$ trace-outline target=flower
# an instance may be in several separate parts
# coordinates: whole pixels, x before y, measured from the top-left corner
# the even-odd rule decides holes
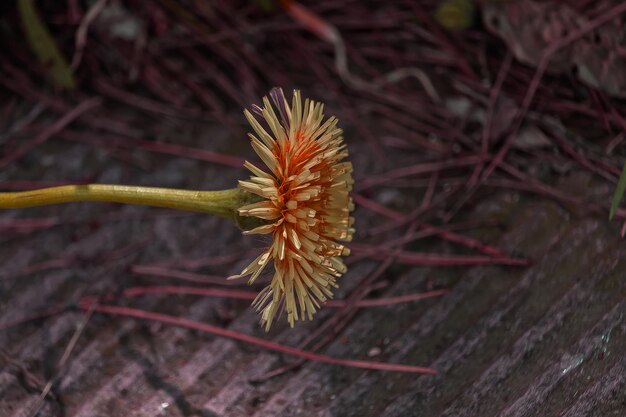
[[[269,128],[269,133],[251,112],[244,110],[245,115],[257,135],[249,133],[252,147],[268,168],[267,173],[246,160],[245,165],[253,174],[248,181],[239,181],[239,188],[260,197],[260,201],[239,208],[239,215],[260,218],[265,224],[243,233],[250,234],[272,234],[271,245],[236,277],[250,276],[249,283],[253,283],[268,264],[273,261],[274,273],[271,283],[260,292],[253,303],[257,310],[262,310],[261,322],[268,331],[280,307],[284,306],[291,327],[299,319],[311,319],[322,303],[333,296],[332,288],[337,286],[336,279],[348,270],[340,257],[349,255],[349,249],[337,241],[350,241],[354,232],[351,212],[354,207],[350,194],[353,182],[351,163],[343,160],[349,155],[335,117],[331,117],[324,122],[323,104],[306,99],[303,106],[299,90],[294,91],[290,107],[281,88],[274,88],[270,93],[278,114],[274,110],[267,97],[263,97],[263,107],[253,106],[252,110]]]

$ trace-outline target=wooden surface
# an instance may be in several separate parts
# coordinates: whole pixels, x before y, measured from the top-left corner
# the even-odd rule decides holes
[[[59,375],[55,366],[84,315],[76,311],[26,323],[0,332],[0,344],[5,355],[0,374],[0,416],[27,416],[42,387],[28,379],[28,373],[41,383],[58,374],[51,398],[45,400],[40,416],[284,416],[623,416],[626,379],[624,301],[625,248],[614,227],[599,217],[576,214],[548,200],[508,191],[495,191],[475,203],[466,216],[476,222],[501,224],[467,232],[516,255],[533,260],[530,267],[391,267],[382,278],[391,284],[376,296],[406,294],[440,287],[454,290],[443,298],[361,310],[322,352],[334,356],[431,366],[441,372],[437,377],[358,370],[314,363],[258,383],[251,380],[293,359],[250,346],[180,328],[95,314],[90,318],[64,370]],[[194,272],[224,277],[237,272],[253,255],[247,251],[263,245],[261,240],[241,236],[237,228],[221,219],[136,207],[76,204],[2,213],[3,222],[13,218],[54,217],[59,225],[26,233],[4,232],[0,246],[1,274],[0,322],[7,322],[43,308],[76,303],[80,297],[141,285],[185,282],[131,273],[133,265],[243,253],[240,260],[227,264],[200,268]],[[148,163],[141,169],[93,147],[54,141],[38,149],[24,164],[12,168],[11,176],[41,175],[48,179],[79,178],[82,171],[99,172],[98,181],[170,186],[217,188],[231,184],[245,171],[182,159],[134,153],[126,155]],[[141,297],[125,302],[133,307],[179,315],[295,346],[334,313],[326,309],[312,322],[301,323],[292,331],[282,322],[265,336],[246,301],[171,295]],[[379,265],[378,261],[362,260],[352,265],[338,296],[345,296]],[[583,195],[593,190],[588,176],[573,170],[556,185]],[[350,135],[348,141],[357,164],[357,178],[364,175],[373,156]],[[198,147],[226,147],[228,134],[214,128],[193,140]],[[357,224],[365,228],[384,221],[371,211],[357,208]],[[412,248],[420,251],[455,252],[458,248],[428,240]],[[48,155],[63,159],[47,168],[33,164]],[[393,198],[413,198],[408,189]],[[393,154],[386,164],[394,165]]]

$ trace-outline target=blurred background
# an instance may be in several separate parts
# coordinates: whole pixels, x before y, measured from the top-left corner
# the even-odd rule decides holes
[[[597,0],[543,1],[370,1],[14,0],[0,4],[0,191],[16,191],[56,185],[94,182],[200,189],[230,189],[248,175],[241,165],[246,158],[255,162],[242,109],[259,102],[275,85],[325,103],[325,114],[339,117],[355,170],[356,235],[337,297],[340,301],[292,329],[282,319],[266,334],[249,304],[259,287],[224,279],[244,268],[267,242],[257,237],[244,237],[231,222],[199,214],[112,204],[76,204],[0,212],[0,416],[620,416],[626,414],[625,246],[626,210],[618,208],[620,174],[625,163],[626,2]],[[332,357],[431,367],[438,375],[366,370],[307,361],[206,332],[151,321],[83,311],[81,301],[97,295],[115,305],[184,318]],[[193,288],[205,295],[180,294]],[[613,200],[614,221],[607,220]]]

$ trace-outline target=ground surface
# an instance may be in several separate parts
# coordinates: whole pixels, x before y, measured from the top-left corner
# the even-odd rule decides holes
[[[502,233],[484,232],[505,250],[533,260],[531,267],[399,267],[384,275],[393,285],[379,294],[397,295],[425,290],[429,284],[454,290],[443,298],[361,311],[323,352],[339,357],[368,358],[435,367],[441,374],[435,377],[358,370],[314,363],[269,380],[252,384],[251,379],[291,359],[241,344],[180,328],[95,315],[90,320],[41,415],[94,416],[212,415],[227,416],[256,415],[400,416],[413,415],[549,416],[622,415],[626,382],[624,300],[625,247],[614,229],[601,218],[574,215],[551,201],[498,191],[474,207],[473,221],[497,221],[505,225]],[[79,297],[139,285],[177,281],[129,273],[132,266],[163,261],[244,253],[262,243],[242,236],[237,229],[225,221],[197,215],[181,217],[151,209],[77,205],[20,212],[19,216],[59,218],[60,224],[47,229],[3,238],[1,249],[3,289],[2,322],[51,305],[76,302]],[[40,387],[28,381],[16,363],[44,381],[55,373],[54,366],[82,318],[81,313],[67,313],[4,330],[0,336],[1,345],[15,363],[2,367],[0,406],[2,416],[23,416],[37,399]],[[85,146],[61,144],[63,157],[82,162],[55,165],[49,176],[70,177],[87,169],[102,168],[101,180],[172,186],[229,184],[244,171],[177,159],[147,158],[150,168],[142,173]],[[328,317],[328,311],[290,331],[282,322],[265,337],[258,328],[256,314],[247,307],[247,302],[171,295],[133,298],[129,305],[217,324],[294,345]],[[343,278],[343,294],[378,265],[375,261],[360,261]],[[198,269],[201,273],[224,276],[236,273],[251,255],[230,264]],[[28,268],[53,259],[75,260],[75,264],[57,269],[49,266],[37,273]],[[564,187],[579,188],[589,177],[575,173],[561,181]],[[357,144],[351,149],[356,158],[367,158],[367,151]],[[358,209],[358,224],[374,221],[368,213]],[[44,158],[47,152],[58,152],[53,144],[32,158]],[[219,131],[202,140],[220,143]]]
[[[31,417],[48,380],[54,381],[41,407],[39,417],[258,416],[451,416],[624,416],[626,412],[626,247],[619,235],[619,224],[606,221],[608,204],[622,159],[606,159],[596,151],[614,137],[608,133],[583,144],[575,134],[570,148],[607,170],[595,170],[571,157],[562,141],[549,141],[534,125],[548,126],[533,109],[505,162],[475,193],[463,194],[476,163],[457,165],[479,153],[483,125],[464,106],[483,108],[491,91],[472,84],[477,93],[451,87],[454,81],[436,67],[433,73],[441,92],[451,95],[442,117],[414,82],[391,87],[388,93],[357,94],[329,76],[334,69],[331,50],[314,37],[304,38],[311,50],[283,35],[304,36],[282,13],[269,16],[268,42],[286,43],[289,51],[268,48],[268,53],[299,55],[307,69],[277,68],[275,76],[251,86],[237,73],[216,81],[194,66],[176,105],[167,101],[166,91],[129,85],[130,99],[83,76],[84,89],[68,96],[24,80],[13,71],[24,57],[2,62],[0,84],[7,103],[3,108],[3,155],[11,155],[19,141],[31,139],[70,110],[70,106],[96,96],[103,102],[11,163],[0,162],[0,184],[5,191],[68,181],[82,181],[206,189],[230,188],[247,175],[237,162],[202,153],[207,150],[253,160],[239,103],[216,94],[225,104],[213,108],[202,92],[228,88],[230,76],[247,92],[237,96],[245,105],[260,101],[248,94],[280,82],[303,89],[303,94],[327,101],[326,112],[340,116],[357,178],[356,234],[349,272],[342,278],[337,299],[363,292],[374,299],[446,288],[452,291],[442,297],[378,307],[321,310],[312,322],[301,322],[292,330],[282,320],[267,334],[262,331],[248,300],[182,295],[147,295],[123,299],[118,293],[124,289],[154,285],[197,286],[248,289],[227,284],[223,278],[241,271],[265,243],[261,238],[244,237],[231,222],[202,215],[108,204],[75,204],[0,213],[0,417]],[[365,370],[311,362],[273,377],[266,373],[296,361],[292,357],[228,339],[160,323],[79,311],[81,297],[114,293],[111,303],[192,319],[293,346],[315,335],[304,347],[330,356],[433,367],[437,376]],[[426,221],[458,234],[427,233],[403,246],[405,252],[473,258],[479,265],[434,265],[433,258],[401,257],[388,245]],[[507,97],[498,102],[490,151],[497,151],[522,98],[510,85]],[[209,43],[209,53],[241,54],[248,66],[265,45],[263,26],[254,26],[254,47],[220,51],[220,39]],[[332,20],[358,43],[365,10]],[[547,79],[542,95],[566,93],[562,103],[580,99],[568,91],[570,81]],[[523,93],[535,70],[513,62],[517,84]],[[405,213],[418,214],[384,234],[375,232]],[[493,82],[507,51],[500,45],[489,72]],[[397,55],[364,48],[365,56],[403,61]],[[85,325],[63,366],[57,366],[80,325]],[[64,311],[12,325],[10,323],[59,307]],[[383,40],[389,21],[405,16],[380,14]],[[527,266],[500,265],[506,257],[530,261]],[[452,170],[424,168],[423,164],[448,161]],[[333,19],[332,6],[322,2],[316,11]],[[444,68],[454,60],[444,50],[436,61]],[[592,118],[595,107],[580,98],[586,116]],[[374,187],[371,183],[395,171],[396,177]],[[375,75],[356,52],[352,60]],[[36,112],[35,118],[15,129],[29,112]],[[404,42],[393,33],[390,42],[403,48]],[[397,168],[418,166],[417,170],[398,174]],[[604,126],[599,116],[588,131]],[[458,236],[474,239],[459,245]],[[407,101],[393,101],[407,92]],[[238,34],[247,41],[247,29]],[[319,52],[320,62],[309,59]]]

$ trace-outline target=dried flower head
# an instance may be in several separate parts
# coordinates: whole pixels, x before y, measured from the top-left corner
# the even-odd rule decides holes
[[[331,117],[323,123],[323,104],[306,99],[303,106],[299,91],[294,91],[291,107],[280,88],[269,92],[278,114],[274,110],[267,96],[263,100],[263,107],[253,106],[252,110],[269,129],[270,134],[250,111],[243,112],[257,135],[250,134],[252,147],[269,169],[267,173],[246,160],[245,165],[253,174],[249,181],[239,181],[239,188],[261,197],[261,201],[241,207],[239,211],[240,216],[253,216],[267,223],[244,233],[251,234],[272,234],[271,245],[236,277],[251,275],[249,283],[254,282],[265,267],[273,260],[274,276],[269,285],[260,292],[253,304],[262,314],[261,322],[268,330],[279,309],[284,306],[291,327],[299,319],[310,319],[322,303],[333,296],[332,287],[337,287],[336,281],[347,269],[340,256],[349,255],[349,249],[337,241],[350,241],[353,234],[353,219],[350,214],[354,206],[349,194],[353,183],[351,162],[342,162],[348,155],[336,117]]]

